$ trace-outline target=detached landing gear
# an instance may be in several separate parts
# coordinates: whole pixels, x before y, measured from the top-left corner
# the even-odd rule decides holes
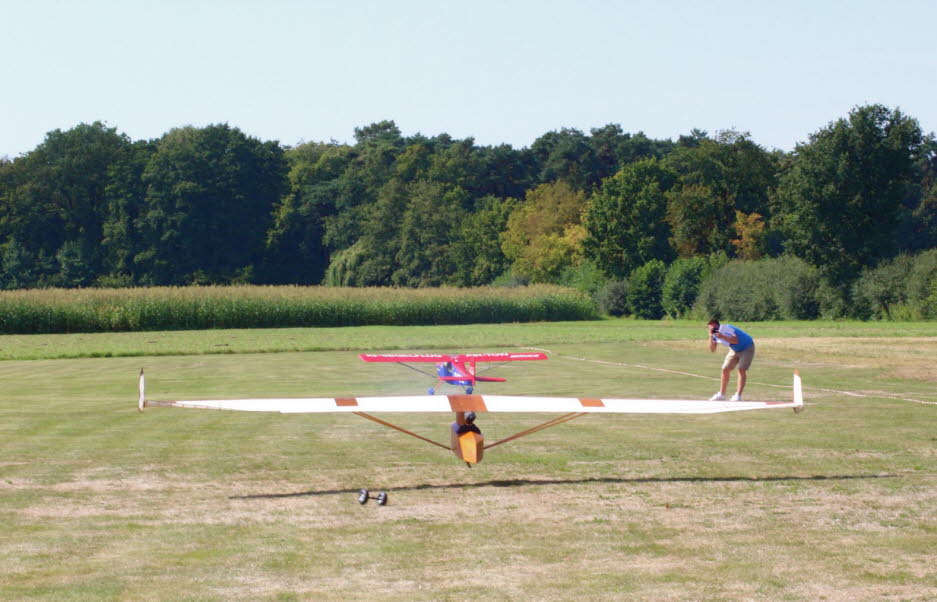
[[[361,489],[358,496],[357,500],[359,504],[364,505],[368,502],[369,499],[376,499],[378,506],[385,506],[388,501],[388,494],[385,492],[381,492],[376,496],[371,496],[369,491],[366,489]]]

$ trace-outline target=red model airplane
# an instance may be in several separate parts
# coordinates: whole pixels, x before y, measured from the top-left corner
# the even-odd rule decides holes
[[[518,361],[547,360],[547,354],[538,352],[519,353],[495,352],[496,353],[440,354],[361,354],[358,357],[367,362],[398,363],[416,371],[438,379],[440,383],[464,387],[466,394],[472,394],[477,382],[506,382],[505,378],[479,376],[475,366],[479,362],[487,363],[491,362],[496,364],[486,369],[494,368],[507,362]],[[436,363],[436,374],[434,375],[409,365],[411,363]],[[428,388],[429,395],[435,394],[435,388]]]

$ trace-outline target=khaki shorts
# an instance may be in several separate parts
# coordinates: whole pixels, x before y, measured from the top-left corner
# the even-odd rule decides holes
[[[742,370],[749,370],[755,354],[755,346],[754,344],[744,350],[739,352],[730,349],[725,358],[722,368],[730,370],[734,369],[737,367]]]

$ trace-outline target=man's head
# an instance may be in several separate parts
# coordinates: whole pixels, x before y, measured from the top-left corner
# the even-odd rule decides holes
[[[713,319],[709,321],[708,325],[710,333],[715,333],[720,327],[720,323],[717,319]]]
[[[475,412],[471,411],[470,411],[466,413],[464,417],[467,424],[473,424],[476,418],[476,416]]]

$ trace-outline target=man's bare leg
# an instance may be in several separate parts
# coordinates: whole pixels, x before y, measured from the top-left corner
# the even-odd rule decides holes
[[[747,370],[739,368],[738,373],[737,393],[740,398],[745,387],[747,378]]]
[[[731,374],[731,369],[725,368],[721,372],[721,379],[720,394],[724,395],[727,389]]]

